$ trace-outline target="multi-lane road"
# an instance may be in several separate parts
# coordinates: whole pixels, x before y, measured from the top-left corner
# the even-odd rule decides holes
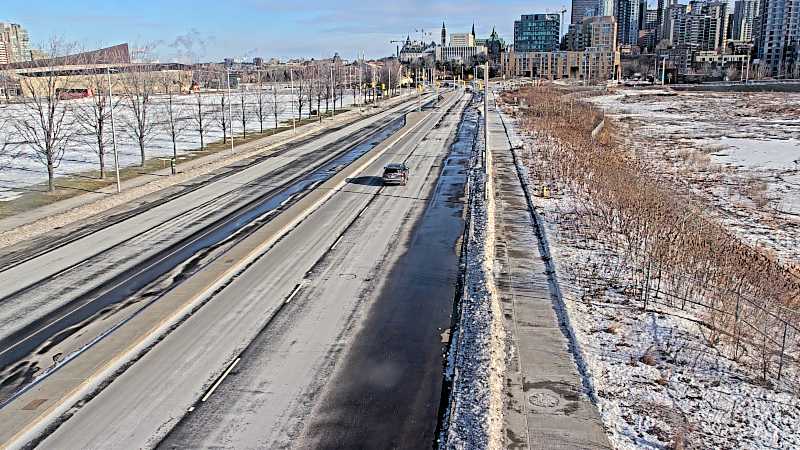
[[[416,99],[339,128],[284,145],[268,153],[91,223],[59,233],[1,255],[0,316],[0,441],[12,446],[27,443],[45,448],[81,448],[214,447],[239,448],[380,446],[405,447],[429,446],[434,442],[442,390],[443,351],[447,341],[458,274],[458,244],[463,228],[466,169],[470,163],[476,121],[469,97],[458,90],[416,112]],[[406,186],[382,186],[381,169],[388,162],[406,162],[412,174]]]

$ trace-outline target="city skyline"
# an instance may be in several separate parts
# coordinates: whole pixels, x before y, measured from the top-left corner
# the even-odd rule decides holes
[[[448,32],[468,32],[474,22],[478,37],[488,36],[494,27],[504,39],[513,40],[513,22],[522,14],[558,12],[562,4],[554,0],[545,0],[534,4],[513,0],[470,2],[439,1],[431,2],[414,1],[405,5],[372,5],[354,1],[340,2],[333,6],[326,2],[314,1],[301,12],[274,1],[242,0],[231,2],[222,10],[214,3],[204,0],[198,2],[178,1],[167,4],[146,0],[128,8],[92,0],[79,0],[68,5],[54,2],[34,12],[20,4],[7,5],[0,20],[20,24],[30,32],[31,47],[38,47],[53,36],[91,48],[129,42],[134,46],[153,46],[156,58],[165,61],[195,62],[200,61],[217,61],[227,57],[246,59],[257,57],[286,59],[291,58],[325,58],[338,51],[344,58],[353,58],[361,51],[369,58],[392,55],[396,47],[389,40],[420,39],[424,28],[426,41],[437,41],[442,20],[447,23]],[[563,22],[570,23],[570,12],[568,7]],[[85,21],[92,26],[78,26]]]

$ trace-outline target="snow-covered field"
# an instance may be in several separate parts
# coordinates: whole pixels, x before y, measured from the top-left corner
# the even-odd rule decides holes
[[[629,89],[612,94],[588,98],[591,102],[604,109],[633,149],[641,156],[648,158],[694,195],[702,198],[715,207],[718,218],[751,243],[769,248],[787,265],[800,263],[800,93],[749,93],[683,92],[667,95],[658,90],[641,91]]]
[[[613,446],[620,449],[781,449],[800,448],[800,398],[798,394],[774,389],[763,384],[752,368],[733,361],[711,345],[698,319],[703,317],[703,311],[657,304],[646,310],[618,278],[614,283],[603,262],[620,251],[614,237],[594,234],[577,225],[576,199],[568,192],[561,192],[556,197],[544,198],[533,193],[538,211],[544,221],[556,271],[581,353],[596,393],[599,409]],[[689,140],[711,139],[701,131],[712,128],[715,117],[698,124],[690,120],[698,113],[684,106],[664,106],[662,98],[652,98],[626,110],[627,114],[647,115],[647,128],[624,129],[620,134],[639,133],[632,141],[639,152],[647,153],[640,145],[650,145],[652,156],[680,150],[660,141],[677,132]],[[732,141],[723,153],[718,147],[720,165],[728,157],[737,167],[723,172],[723,179],[704,173],[705,179],[724,181],[742,171],[751,176],[756,169],[770,165],[785,171],[785,151],[759,153],[748,145],[744,150],[733,150],[738,141]],[[529,170],[530,186],[540,186],[537,164],[542,158],[542,146],[548,144],[546,136],[534,136],[518,131],[515,139],[524,145],[518,153]],[[789,246],[798,239],[797,230],[788,229],[780,239],[785,239],[784,256],[789,259],[798,250]],[[723,202],[725,193],[711,189],[705,196],[716,204]],[[620,104],[622,96],[594,98],[605,106]],[[747,225],[724,215],[745,235]],[[790,146],[797,137],[790,130],[782,142]],[[769,179],[776,190],[781,186],[774,177]],[[770,210],[754,210],[766,215]],[[675,112],[664,112],[669,108],[676,108]],[[683,125],[669,122],[683,120]]]
[[[46,168],[35,158],[35,154],[27,145],[17,143],[21,140],[14,129],[14,119],[31,112],[21,104],[0,105],[0,149],[6,142],[10,143],[0,155],[0,201],[7,201],[19,196],[26,187],[47,181]],[[69,127],[75,130],[60,165],[56,170],[56,176],[85,172],[98,169],[98,158],[92,136],[80,130],[80,126],[76,124]],[[138,144],[129,132],[133,116],[124,99],[115,98],[115,119],[117,146],[121,167],[136,165],[140,160]],[[197,107],[196,95],[182,95],[174,98],[174,106],[182,130],[177,140],[178,153],[183,154],[200,146],[200,139],[196,123],[193,118]],[[159,123],[147,145],[146,152],[147,158],[172,156],[172,143],[165,116],[168,105],[166,96],[156,96],[151,115]],[[234,92],[232,96],[233,132],[238,136],[242,133],[241,112],[241,96],[245,98],[247,133],[259,131],[260,127],[257,110],[257,95],[254,91]],[[219,116],[221,93],[204,93],[201,98],[207,111],[205,143],[222,140],[222,131]],[[298,106],[291,101],[294,97],[285,90],[278,95],[279,123],[290,121]],[[72,110],[86,106],[91,100],[82,99],[63,102]],[[269,129],[275,125],[271,110],[265,107],[264,129]],[[107,167],[113,167],[109,128]],[[347,106],[353,103],[352,90],[345,92],[343,103]],[[264,103],[272,102],[270,91],[266,91],[263,98]],[[74,114],[67,113],[66,123],[74,122]],[[303,117],[307,117],[307,105],[303,105]],[[225,114],[229,116],[229,107],[226,103]],[[323,98],[322,109],[324,113],[325,107]],[[316,109],[316,100],[312,108]]]

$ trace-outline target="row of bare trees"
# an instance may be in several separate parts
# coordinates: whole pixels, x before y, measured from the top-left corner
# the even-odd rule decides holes
[[[223,143],[229,140],[234,124],[240,129],[243,137],[256,130],[249,127],[257,121],[259,133],[265,133],[269,123],[278,129],[281,116],[291,111],[298,120],[308,116],[320,116],[341,109],[347,92],[351,90],[354,105],[376,99],[376,89],[382,84],[394,89],[400,78],[400,68],[396,61],[378,68],[361,62],[345,65],[338,61],[313,61],[284,69],[236,75],[240,81],[248,81],[235,90],[230,89],[230,73],[217,67],[195,70],[192,80],[183,79],[181,71],[159,70],[149,64],[135,64],[123,68],[119,74],[87,60],[71,62],[87,66],[84,72],[72,72],[70,76],[55,68],[44,67],[36,76],[18,76],[24,99],[20,104],[23,112],[8,120],[0,118],[13,131],[17,148],[23,149],[47,170],[48,190],[55,190],[55,172],[71,148],[82,145],[90,147],[97,156],[100,179],[105,177],[112,137],[134,143],[138,150],[140,166],[144,166],[148,157],[148,148],[156,137],[166,135],[171,143],[173,156],[177,158],[179,141],[189,133],[196,133],[202,150],[207,146],[208,134],[213,131],[221,131]],[[73,53],[75,49],[53,40],[47,53],[55,57]],[[87,99],[74,100],[68,95],[78,87],[91,95]],[[191,81],[202,87],[211,86],[214,92],[199,89],[187,94],[186,89]],[[116,118],[116,133],[112,133],[112,117]]]
[[[576,101],[550,86],[505,94],[507,104],[524,100],[528,107],[521,116],[523,128],[536,137],[535,159],[530,168],[538,182],[550,186],[556,193],[567,191],[575,200],[574,208],[567,213],[577,235],[585,236],[587,248],[601,241],[611,246],[596,269],[605,284],[634,294],[646,309],[658,304],[681,308],[699,308],[707,342],[734,359],[743,361],[758,369],[765,381],[785,379],[787,364],[797,362],[800,357],[800,279],[772,256],[749,244],[704,213],[704,206],[672,188],[670,180],[652,170],[648,162],[637,157],[616,134],[611,123],[593,139],[592,132],[602,119],[602,114],[587,104]]]

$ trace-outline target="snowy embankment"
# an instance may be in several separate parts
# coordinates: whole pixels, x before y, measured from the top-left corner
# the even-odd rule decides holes
[[[26,187],[45,182],[47,178],[46,168],[29,145],[22,144],[15,130],[14,119],[33,112],[20,103],[0,106],[0,149],[5,148],[0,154],[0,201],[8,201],[19,196]],[[79,99],[60,102],[67,110],[64,120],[69,138],[63,158],[56,169],[56,176],[75,174],[96,170],[99,166],[94,137],[77,122],[75,111],[91,106],[91,99]],[[242,135],[242,97],[244,101],[246,130],[248,134],[260,131],[262,118],[265,131],[275,126],[271,92],[266,90],[262,96],[262,114],[259,114],[258,95],[252,91],[232,92],[230,103],[226,94],[224,112],[229,132],[231,127],[229,119],[233,115],[232,131],[237,137]],[[176,146],[179,157],[200,147],[200,138],[198,128],[198,96],[189,94],[174,96],[173,106],[178,131]],[[115,97],[114,113],[117,149],[121,168],[140,164],[140,151],[131,131],[135,124],[134,117],[125,99]],[[168,99],[165,95],[153,96],[149,118],[156,124],[146,143],[146,158],[169,157],[173,155],[172,139],[167,120]],[[221,102],[223,96],[222,92],[201,94],[205,144],[221,141],[223,136],[221,124],[222,111]],[[278,124],[284,124],[296,117],[297,103],[289,93],[279,93],[277,98]],[[113,153],[111,147],[110,122],[106,128],[106,158],[107,170],[113,167]],[[343,97],[343,106],[347,107],[353,104],[352,90]],[[307,103],[303,103],[303,118],[308,117]],[[325,111],[324,99],[320,108]],[[315,98],[313,108],[317,107]],[[337,109],[342,107],[337,103]]]
[[[716,219],[728,226],[746,241],[768,249],[787,265],[796,264],[800,270],[800,144],[800,93],[739,93],[683,92],[665,96],[663,91],[645,91],[628,89],[609,95],[590,97],[589,101],[603,109],[638,155],[651,161],[660,172],[692,194],[702,198],[716,209]]]
[[[492,267],[494,243],[494,209],[492,199],[491,177],[484,172],[484,165],[491,168],[491,164],[481,160],[484,144],[481,124],[475,137],[474,153],[476,157],[472,159],[468,185],[469,197],[467,228],[462,246],[462,289],[451,340],[445,377],[451,388],[448,408],[444,416],[439,448],[448,449],[478,448],[493,449],[502,448],[503,377],[505,360],[505,336],[499,299],[495,291]],[[476,110],[472,108],[465,113],[475,118]]]
[[[576,225],[578,200],[567,189],[552,197],[542,197],[539,192],[530,192],[547,231],[551,253],[558,278],[562,281],[562,295],[598,401],[598,406],[613,446],[620,449],[713,448],[759,449],[800,447],[800,399],[796,394],[777,390],[765,385],[753,370],[730,359],[709,343],[708,329],[700,325],[703,313],[690,307],[680,308],[659,304],[645,308],[631,290],[625,288],[627,283],[607,265],[621,251],[614,236],[599,235]],[[518,155],[529,169],[527,184],[534,189],[542,184],[540,163],[547,145],[554,145],[548,136],[527,133],[517,130],[519,140],[524,146]],[[507,124],[520,124],[507,116]]]

